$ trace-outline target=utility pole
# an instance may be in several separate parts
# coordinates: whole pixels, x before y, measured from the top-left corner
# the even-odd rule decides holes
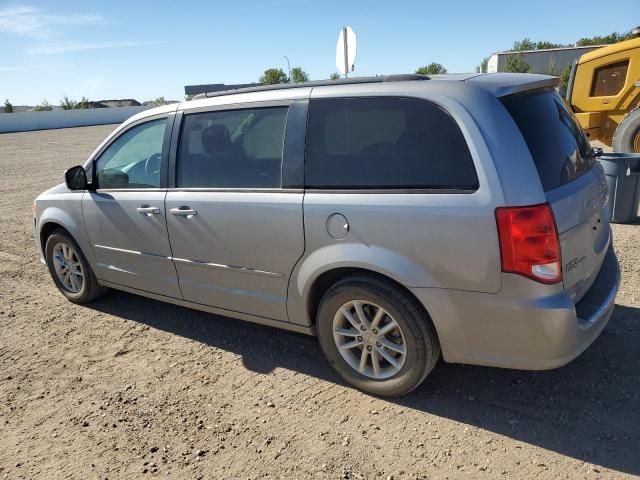
[[[288,75],[289,83],[292,83],[291,73],[291,69],[289,60],[287,56],[285,54],[284,58],[286,59],[288,66]]]
[[[348,56],[348,48],[347,33],[347,29],[348,28],[344,27],[342,33],[343,31],[343,35],[344,43],[343,41],[344,49],[344,62],[345,78],[348,78],[349,67]]]

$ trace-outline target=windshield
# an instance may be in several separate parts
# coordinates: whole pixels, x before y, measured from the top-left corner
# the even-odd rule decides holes
[[[595,163],[595,156],[573,113],[562,98],[553,90],[540,90],[532,92],[508,96],[502,100],[521,132],[533,158],[544,190],[549,191],[572,181],[590,169]]]

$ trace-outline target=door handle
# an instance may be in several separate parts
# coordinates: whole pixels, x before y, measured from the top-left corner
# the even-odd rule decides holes
[[[144,215],[149,216],[160,214],[160,209],[156,207],[146,206],[142,206],[137,208],[137,212]]]
[[[192,216],[197,215],[197,211],[189,208],[190,207],[180,207],[178,208],[172,208],[170,209],[170,213],[177,216],[181,216],[189,218],[194,217]]]

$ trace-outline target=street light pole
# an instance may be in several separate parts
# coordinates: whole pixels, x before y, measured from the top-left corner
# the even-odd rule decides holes
[[[288,75],[289,83],[292,83],[291,73],[291,69],[289,60],[287,56],[285,54],[284,58],[286,59],[288,66]]]

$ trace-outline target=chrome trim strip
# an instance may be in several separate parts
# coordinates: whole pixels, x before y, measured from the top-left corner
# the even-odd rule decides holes
[[[173,261],[199,267],[207,267],[216,269],[232,271],[236,272],[253,274],[272,277],[282,278],[284,275],[280,273],[259,270],[246,267],[232,266],[226,265],[187,259],[177,258],[173,257]]]
[[[125,249],[94,244],[94,247],[117,252],[137,255],[141,255],[164,259],[171,261],[173,257],[169,257],[161,255],[150,253]]]
[[[132,275],[135,275],[135,273],[131,271],[117,267],[113,265],[102,263],[98,263],[98,266],[105,269],[115,271]]]
[[[95,244],[95,247],[111,251],[136,255],[142,255],[176,262],[201,267],[207,267],[216,269],[232,271],[236,272],[253,274],[271,277],[280,278],[284,277],[284,274],[280,273],[272,272],[249,268],[250,267],[233,266],[202,261],[163,256],[155,254],[112,247]]]
[[[176,187],[167,189],[168,193],[175,192],[199,192],[222,193],[228,192],[247,193],[304,193],[304,190],[300,188],[222,188],[200,187]]]
[[[166,188],[156,187],[151,187],[147,188],[97,188],[94,192],[98,194],[102,193],[125,192],[137,193],[144,192],[163,192],[167,190]]]

